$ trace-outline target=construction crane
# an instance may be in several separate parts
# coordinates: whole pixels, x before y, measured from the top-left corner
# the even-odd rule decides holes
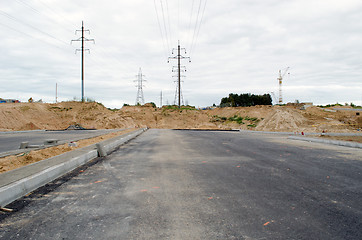
[[[279,102],[277,103],[281,104],[283,103],[282,94],[282,85],[283,79],[288,71],[289,69],[289,67],[287,67],[287,68],[283,70],[283,74],[281,69],[280,71],[279,69],[279,77],[277,79],[279,83]],[[290,74],[289,72],[288,75]]]
[[[273,100],[276,104],[278,102],[276,97],[274,93],[275,92],[271,92],[273,99]]]

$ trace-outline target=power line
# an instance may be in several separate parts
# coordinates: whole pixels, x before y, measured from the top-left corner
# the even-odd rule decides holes
[[[17,22],[35,30],[49,37],[61,42],[66,45],[68,45],[68,43],[62,40],[57,38],[46,32],[42,31],[42,30],[35,27],[15,17],[1,10],[0,11],[0,15],[2,15],[8,18],[13,21]]]
[[[191,26],[193,14],[195,0],[192,0],[192,4],[191,8],[190,17],[188,28],[188,43],[190,44],[189,46],[191,49],[191,43],[189,38],[190,36]]]
[[[167,49],[170,49],[170,45],[168,36],[167,31],[165,16],[164,11],[162,0],[160,0],[162,13],[164,26],[166,38],[167,44]],[[166,2],[167,4],[167,1]]]
[[[68,23],[69,25],[69,27],[73,28],[74,23],[70,21],[63,15],[56,11],[51,7],[47,4],[42,1],[43,0],[38,0],[38,2],[44,6],[49,10],[55,14],[52,15],[57,15],[57,19],[61,18],[62,19]],[[55,22],[55,20],[54,19],[49,17],[50,16],[46,16],[51,19]],[[66,28],[64,28],[68,30],[70,29]],[[45,15],[44,13],[43,15]]]
[[[190,51],[190,55],[191,55],[191,51],[193,51],[193,50],[196,46],[198,39],[199,34],[203,20],[206,7],[207,3],[207,0],[205,0],[205,2],[201,18],[199,26],[196,37],[195,43],[193,47]]]
[[[193,48],[194,41],[196,34],[198,23],[198,21],[200,13],[201,6],[202,0],[199,0],[199,6],[197,12],[195,23],[193,34],[192,40],[191,43],[190,51],[191,53],[191,49]]]
[[[157,9],[156,0],[154,0],[154,4],[157,18],[158,25],[159,27],[162,40],[164,50],[166,55],[165,54],[166,58],[168,54],[168,49],[166,49],[164,36],[162,30],[161,24],[159,18],[158,10]]]
[[[206,8],[207,0],[205,0],[202,13],[200,17],[200,14],[202,7],[202,0],[200,0],[196,19],[195,23],[194,32],[191,44],[190,51],[190,56],[193,51],[196,45],[198,37],[200,31],[201,25],[202,24],[205,11]],[[199,21],[199,16],[200,18],[200,20]]]
[[[170,37],[170,43],[171,45],[173,41],[171,28],[170,13],[169,9],[168,0],[165,0],[166,2],[167,13],[168,19],[169,35]],[[167,49],[170,50],[170,49],[171,48]]]
[[[16,0],[17,2],[22,4],[24,5],[40,16],[43,16],[50,20],[58,26],[59,26],[66,30],[67,31],[72,31],[69,29],[73,29],[74,28],[74,24],[72,23],[62,15],[61,15],[57,13],[53,10],[47,5],[43,2],[39,1],[40,3],[49,9],[53,12],[52,16],[50,16],[46,14],[45,13],[38,10],[34,7],[27,3],[22,0]],[[51,17],[55,15],[54,14],[58,15],[57,19],[59,19],[59,16],[69,23],[70,23],[69,28],[66,27],[62,25],[58,24],[58,22]]]
[[[180,0],[178,0],[178,18],[177,16],[178,20],[178,25],[177,34],[178,32],[177,38],[180,39],[180,10],[181,12],[180,4]]]
[[[58,46],[48,42],[43,39],[39,38],[37,38],[29,34],[19,30],[11,27],[0,22],[0,26],[1,25],[12,30],[16,32],[24,35],[34,39],[42,42],[52,47],[57,48],[61,50],[65,50],[64,49]]]
[[[41,13],[36,9],[32,7],[32,6],[25,2],[21,0],[16,0],[17,2],[22,4],[26,6],[32,10],[37,13]]]

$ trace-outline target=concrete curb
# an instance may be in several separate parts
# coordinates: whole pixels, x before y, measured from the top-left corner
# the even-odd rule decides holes
[[[124,137],[113,139],[109,139],[96,144],[97,149],[99,156],[105,156],[112,152],[118,147],[124,143],[136,137],[148,129],[142,129],[137,131],[136,131]]]
[[[0,131],[0,134],[7,134],[22,133],[37,132],[44,132],[47,130],[27,130],[23,131]]]
[[[10,203],[24,196],[30,192],[35,190],[40,187],[73,170],[79,166],[84,164],[90,160],[97,157],[97,152],[98,151],[94,150],[90,152],[79,156],[61,164],[54,166],[33,175],[29,177],[24,178],[18,181],[4,187],[0,188],[0,206],[5,206]]]
[[[281,132],[263,131],[245,130],[238,130],[242,133],[253,133],[268,134],[287,135],[293,135],[302,136],[301,132]],[[362,133],[318,133],[308,132],[304,132],[304,135],[307,136],[315,136],[319,135],[330,136],[362,136]]]
[[[342,146],[356,148],[362,148],[362,144],[361,143],[345,141],[332,140],[320,139],[316,138],[312,138],[296,136],[291,136],[287,138],[289,139],[298,140],[313,142],[329,144]]]
[[[82,165],[93,159],[97,158],[99,155],[96,149],[96,144],[93,145],[62,154],[21,168],[10,171],[6,173],[0,174],[0,182],[2,182],[2,187],[0,187],[0,207],[3,207],[44,185],[56,179]],[[103,148],[105,153],[108,154],[114,151],[118,147],[143,133],[146,129],[140,129],[124,136],[124,135],[111,139],[106,140],[98,144]],[[16,172],[20,172],[27,169],[31,169],[32,173],[28,176],[24,175],[20,176],[17,180],[12,179],[17,175]],[[46,167],[37,171],[37,165],[48,163]],[[52,165],[53,161],[56,165]]]
[[[73,142],[86,139],[97,137],[107,133],[100,133],[89,137],[78,137],[68,140],[61,140],[56,143],[57,144],[48,145],[42,144],[44,145],[39,145],[34,148],[30,149],[31,148],[26,148],[8,151],[6,152],[1,152],[0,154],[0,158],[3,157],[25,153],[29,152],[32,150],[46,149],[47,148],[65,144],[71,142]],[[24,133],[31,132],[49,132],[53,130],[33,130],[32,131],[28,131],[8,132],[4,132],[7,133],[21,133],[26,132]],[[124,130],[128,130],[126,129],[114,129],[119,131]],[[109,131],[108,133],[112,133],[114,131]],[[69,130],[72,131],[79,131],[77,130]],[[55,131],[57,132],[61,131],[59,130],[60,131]],[[0,133],[1,135],[1,131]]]

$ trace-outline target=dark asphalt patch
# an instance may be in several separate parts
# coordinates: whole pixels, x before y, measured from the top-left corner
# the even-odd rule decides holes
[[[6,218],[14,214],[30,204],[35,201],[39,202],[39,200],[46,199],[47,194],[55,190],[62,185],[71,179],[83,173],[90,167],[103,161],[104,157],[99,157],[90,161],[86,164],[79,167],[57,179],[43,186],[21,198],[9,204],[4,207],[14,211],[10,212],[0,211],[0,222]]]

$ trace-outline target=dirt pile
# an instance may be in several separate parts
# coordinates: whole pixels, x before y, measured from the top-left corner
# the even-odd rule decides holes
[[[289,108],[281,109],[283,108],[274,108],[260,123],[256,128],[256,130],[265,131],[305,131],[306,129],[305,128],[310,126],[305,126],[305,123],[309,122],[307,121],[309,120],[297,111],[297,110]]]
[[[100,129],[145,127],[154,128],[183,129],[247,129],[265,131],[312,132],[352,132],[361,127],[362,119],[355,110],[351,111],[343,109],[324,109],[316,107],[310,107],[304,110],[291,106],[264,106],[229,108],[218,108],[210,110],[199,110],[189,107],[177,108],[173,106],[165,106],[161,108],[155,108],[151,105],[139,106],[126,106],[119,110],[110,110],[98,103],[63,102],[55,104],[35,103],[22,103],[0,104],[0,131],[47,129],[57,130],[66,128],[71,125],[79,124],[85,128],[93,128]]]
[[[205,112],[191,108],[185,107],[180,110],[175,107],[170,106],[166,106],[161,109],[160,108],[146,107],[128,106],[122,108],[118,113],[120,117],[126,117],[131,119],[137,123],[137,127],[161,128],[172,129],[218,129],[217,125],[211,122],[209,116]]]
[[[86,128],[108,129],[113,128],[125,128],[134,127],[135,123],[130,119],[124,118],[120,118],[118,114],[109,110],[102,105],[97,103],[62,102],[57,104],[33,103],[25,103],[3,104],[0,105],[0,131],[13,130],[29,130],[42,129],[55,130],[66,129],[69,125],[79,124]]]

